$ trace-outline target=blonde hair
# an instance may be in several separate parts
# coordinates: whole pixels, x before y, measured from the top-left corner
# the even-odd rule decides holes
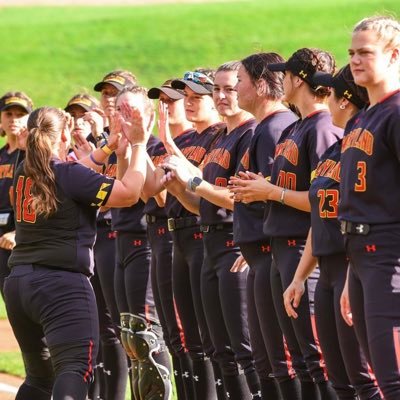
[[[365,31],[370,30],[374,31],[377,35],[378,39],[384,43],[386,49],[392,49],[400,47],[400,25],[399,21],[394,18],[387,16],[371,16],[373,17],[368,17],[358,22],[353,29],[353,33],[361,31]]]
[[[57,198],[55,174],[52,168],[53,147],[60,138],[62,131],[67,127],[67,119],[65,114],[62,110],[51,107],[43,107],[35,110],[31,113],[28,119],[28,133],[26,145],[26,155],[24,163],[24,174],[33,181],[31,190],[33,197],[31,206],[37,214],[42,214],[46,219],[57,210],[58,199]]]

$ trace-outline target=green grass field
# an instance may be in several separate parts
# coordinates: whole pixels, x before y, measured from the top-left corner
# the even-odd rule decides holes
[[[0,94],[10,90],[23,90],[33,98],[36,106],[49,105],[64,107],[67,100],[75,93],[83,90],[92,92],[92,87],[108,72],[117,68],[131,69],[145,87],[158,85],[168,78],[181,76],[184,71],[200,66],[216,67],[225,61],[242,58],[252,53],[262,51],[277,51],[286,57],[300,47],[319,47],[330,51],[336,56],[339,66],[346,64],[351,29],[355,22],[368,15],[386,13],[399,16],[400,10],[398,0],[327,0],[279,1],[250,0],[225,3],[149,5],[133,7],[55,7],[20,8],[6,7],[0,8],[2,60],[0,72]],[[19,355],[14,353],[1,354],[0,370],[18,375],[23,371]],[[0,299],[0,318],[5,318],[4,305]]]

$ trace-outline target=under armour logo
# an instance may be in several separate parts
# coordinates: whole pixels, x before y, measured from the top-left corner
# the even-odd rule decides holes
[[[357,233],[362,234],[364,231],[364,226],[362,225],[357,225],[356,228]]]
[[[288,240],[287,242],[289,247],[293,247],[296,246],[296,240]]]
[[[141,246],[142,244],[142,240],[134,240],[133,242],[132,240],[132,244],[135,246]]]
[[[159,228],[158,231],[158,235],[162,235],[165,234],[166,231],[165,228]]]
[[[345,98],[346,97],[347,99],[351,99],[352,95],[347,89],[343,94]]]
[[[201,232],[199,233],[194,233],[193,235],[194,239],[201,239],[203,238],[203,234]]]
[[[189,376],[190,376],[188,371],[185,371],[182,375],[183,378],[189,378]]]
[[[229,398],[230,398],[230,393],[228,392],[226,392],[226,397]]]
[[[175,370],[173,371],[175,376],[178,376],[178,372],[179,371]]]
[[[370,245],[366,245],[365,247],[367,252],[376,252],[376,245],[374,244]]]
[[[307,76],[307,72],[306,74],[302,69],[299,73],[299,76],[303,78],[304,80]]]
[[[193,379],[197,382],[199,381],[199,377],[196,375],[192,377],[194,378]]]
[[[261,400],[262,396],[260,389],[256,394],[252,394],[252,398],[254,399],[256,398],[260,398]]]
[[[222,381],[219,377],[216,382],[215,380],[216,387],[217,386],[222,386]]]
[[[261,247],[262,252],[267,253],[268,253],[272,250],[271,249],[270,245],[264,246],[263,244]]]
[[[111,370],[109,370],[103,369],[104,374],[108,374],[106,375],[111,376]]]
[[[111,232],[108,233],[108,238],[111,239],[113,239],[117,237],[117,232],[115,231]]]
[[[234,241],[226,241],[226,247],[234,247]]]

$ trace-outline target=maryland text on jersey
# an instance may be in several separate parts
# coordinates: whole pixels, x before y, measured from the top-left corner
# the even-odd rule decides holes
[[[0,179],[7,178],[13,178],[14,166],[14,164],[3,164],[5,165],[0,165]]]
[[[211,151],[211,152],[206,155],[203,161],[203,169],[207,164],[211,163],[215,163],[222,167],[222,168],[227,169],[229,168],[230,164],[231,155],[229,151],[223,148],[218,148]]]
[[[373,151],[374,139],[373,134],[369,131],[365,129],[361,128],[356,128],[343,138],[342,147],[341,152],[344,153],[347,149],[352,148],[356,148],[364,152],[368,155],[372,155]]]
[[[340,161],[336,161],[329,159],[327,159],[319,163],[315,171],[314,178],[321,176],[321,177],[325,177],[330,178],[337,182],[340,182]]]
[[[275,152],[275,159],[279,156],[281,156],[285,158],[292,164],[296,166],[298,165],[299,150],[297,145],[296,142],[291,139],[286,139],[285,141],[279,144],[277,144]]]
[[[206,152],[205,148],[201,146],[190,146],[185,148],[181,149],[182,152],[189,161],[192,161],[196,163],[201,163],[203,159]]]

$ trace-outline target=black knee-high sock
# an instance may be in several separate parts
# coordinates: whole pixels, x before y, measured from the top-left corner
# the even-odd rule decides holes
[[[211,361],[208,359],[201,359],[199,360],[192,360],[193,376],[193,384],[195,395],[195,400],[208,399],[216,399],[216,391],[215,387],[214,376]]]
[[[338,398],[334,389],[329,381],[324,381],[326,382],[319,382],[317,385],[320,395],[321,400],[337,400]]]
[[[188,400],[191,398],[186,397],[184,384],[183,382],[181,364],[179,357],[175,355],[172,355],[172,361],[173,373],[175,384],[175,391],[177,399],[178,400]],[[183,351],[181,355],[184,355]]]
[[[245,374],[246,382],[252,396],[252,398],[257,399],[261,399],[261,387],[260,383],[259,378],[255,370],[249,373]]]
[[[282,400],[282,399],[277,383],[274,378],[260,378],[261,392],[261,394],[260,399],[265,400]]]
[[[222,373],[219,364],[215,361],[212,360],[212,365],[214,374],[214,378],[217,395],[217,399],[220,400],[226,400],[225,388],[224,387]]]
[[[302,400],[301,389],[299,380],[296,378],[292,379],[288,379],[284,381],[279,382],[279,388],[282,395],[283,400]]]
[[[324,399],[320,399],[319,392],[317,386],[314,382],[306,381],[301,381],[301,391],[302,399],[313,400],[326,400]]]
[[[54,385],[53,392],[53,400],[63,400],[67,399],[74,400],[85,400],[88,392],[88,384],[84,381],[83,377],[77,374],[73,373],[63,373],[57,377]],[[35,400],[37,399],[34,397]]]
[[[104,363],[103,369],[105,381],[105,386],[104,399],[123,400],[125,399],[125,395],[128,375],[128,365],[125,351],[120,343],[113,344],[102,344],[103,363]]]
[[[28,400],[32,399],[39,400],[50,400],[52,395],[50,391],[45,391],[43,390],[29,385],[24,382],[20,387],[15,398],[15,400]]]
[[[223,375],[224,386],[226,391],[226,397],[230,400],[251,400],[251,395],[244,375],[228,376],[230,375]]]

